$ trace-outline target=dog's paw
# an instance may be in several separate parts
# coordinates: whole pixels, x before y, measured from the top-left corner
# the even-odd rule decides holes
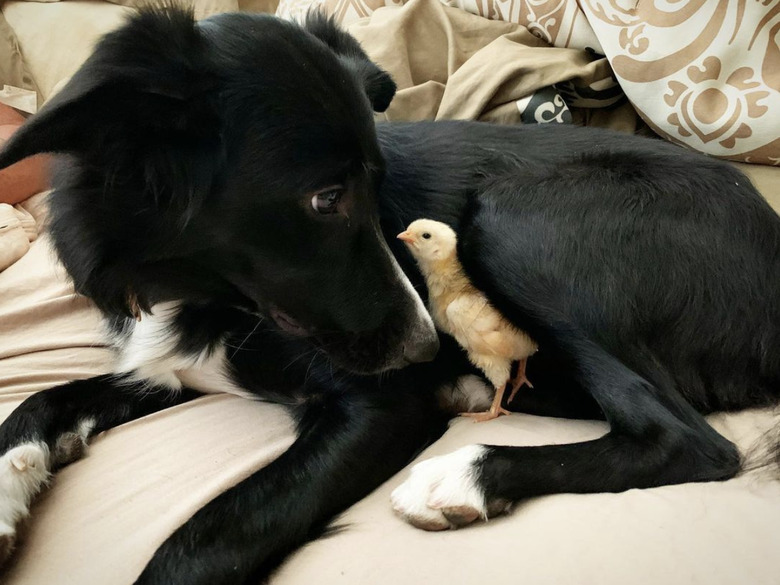
[[[0,562],[11,553],[15,540],[17,523],[28,515],[31,500],[49,480],[49,449],[44,443],[30,442],[18,446],[10,450],[0,457]]]
[[[416,527],[424,530],[435,531],[455,528],[469,524],[479,519],[485,520],[507,510],[510,503],[505,501],[487,503],[483,490],[478,481],[477,466],[486,454],[487,448],[480,445],[472,445],[460,449],[450,454],[429,459],[414,466],[408,479],[392,492],[391,499],[394,510],[404,519]]]

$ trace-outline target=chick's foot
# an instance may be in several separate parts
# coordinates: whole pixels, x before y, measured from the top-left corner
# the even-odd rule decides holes
[[[508,402],[512,402],[520,389],[524,386],[528,386],[529,388],[533,388],[533,384],[528,379],[526,375],[526,367],[527,359],[521,359],[519,363],[516,375],[511,380],[512,390],[509,397]]]
[[[512,413],[501,406],[504,392],[504,386],[500,389],[497,389],[493,401],[489,410],[481,412],[463,412],[458,416],[462,416],[472,418],[477,422],[483,422],[497,418],[502,415],[508,415]]]

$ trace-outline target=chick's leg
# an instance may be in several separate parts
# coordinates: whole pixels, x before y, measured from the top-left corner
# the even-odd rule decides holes
[[[494,419],[503,414],[506,415],[512,414],[501,406],[504,393],[505,393],[506,385],[496,388],[495,396],[489,410],[481,412],[464,412],[459,414],[462,416],[472,418],[477,422],[483,422]]]
[[[474,418],[476,422],[482,422],[494,419],[503,414],[511,414],[501,406],[503,397],[507,386],[507,382],[511,375],[511,361],[497,358],[493,355],[470,354],[470,361],[484,372],[486,377],[495,388],[495,393],[494,398],[489,410],[482,412],[473,412],[461,413],[462,416]]]
[[[508,402],[512,402],[518,392],[522,387],[527,385],[529,388],[533,388],[533,386],[526,376],[526,370],[527,358],[518,361],[518,366],[516,374],[510,381],[512,386],[512,390],[509,397]]]

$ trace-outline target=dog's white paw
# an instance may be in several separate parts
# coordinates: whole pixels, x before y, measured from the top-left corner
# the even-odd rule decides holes
[[[30,442],[18,446],[10,450],[0,457],[0,562],[11,552],[15,540],[17,523],[29,514],[29,507],[32,499],[49,480],[49,450],[44,442]]]
[[[471,445],[460,449],[450,454],[429,459],[414,466],[408,479],[392,492],[391,501],[394,509],[400,516],[413,525],[419,528],[432,531],[449,529],[466,525],[480,518],[484,520],[506,510],[509,502],[487,504],[483,490],[478,483],[477,466],[486,454],[487,448],[480,445]]]

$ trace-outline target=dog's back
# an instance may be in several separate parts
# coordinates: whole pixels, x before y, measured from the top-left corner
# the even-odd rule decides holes
[[[467,266],[503,309],[525,327],[538,328],[521,309],[526,287],[569,291],[561,305],[562,317],[577,323],[585,333],[638,372],[658,383],[671,383],[702,413],[771,404],[780,396],[780,307],[772,301],[780,291],[780,219],[743,173],[726,162],[706,158],[665,143],[612,132],[560,126],[516,128],[459,122],[379,126],[390,170],[382,194],[394,210],[403,210],[401,220],[439,215],[456,224],[472,238],[484,238],[486,243],[472,255],[468,236],[461,249]],[[470,224],[475,213],[490,214],[491,223]],[[423,199],[412,196],[433,186],[441,190]],[[664,374],[653,365],[664,363]]]

